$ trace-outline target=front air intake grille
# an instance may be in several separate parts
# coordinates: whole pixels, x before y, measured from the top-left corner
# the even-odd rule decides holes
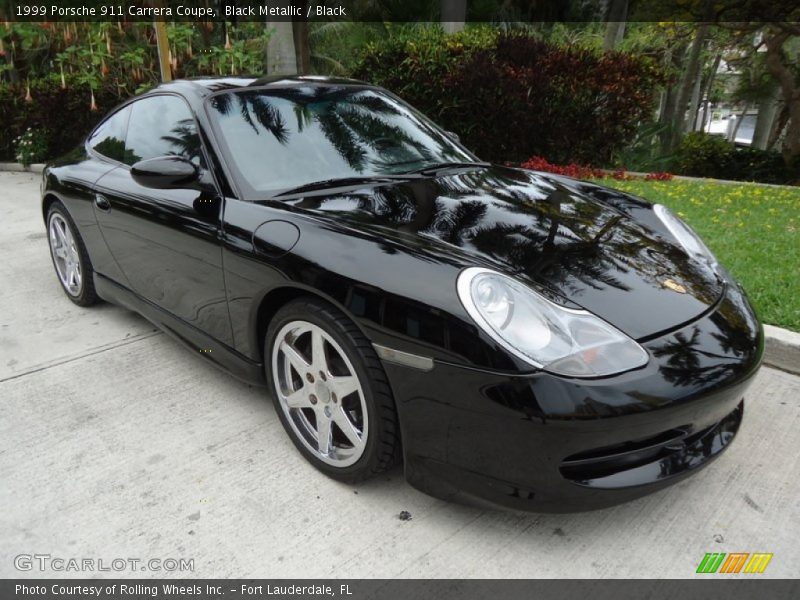
[[[583,482],[608,476],[659,460],[673,453],[682,451],[716,426],[712,425],[689,435],[689,427],[671,429],[648,438],[576,453],[568,457],[561,463],[560,472],[565,478],[577,482]]]

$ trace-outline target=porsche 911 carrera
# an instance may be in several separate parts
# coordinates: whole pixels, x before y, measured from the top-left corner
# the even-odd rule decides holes
[[[759,367],[763,349],[763,330],[741,287],[689,226],[665,206],[593,183],[481,161],[450,134],[387,90],[358,81],[315,77],[188,79],[164,84],[113,109],[74,151],[47,166],[42,177],[42,208],[55,274],[68,299],[83,307],[104,300],[138,312],[207,361],[250,383],[265,386],[284,428],[299,452],[322,473],[344,482],[359,482],[401,463],[408,483],[436,497],[531,511],[579,511],[609,506],[661,489],[707,466],[731,444],[742,422],[745,393]]]

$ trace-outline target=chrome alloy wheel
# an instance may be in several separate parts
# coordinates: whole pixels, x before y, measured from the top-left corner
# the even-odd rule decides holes
[[[56,212],[51,213],[48,229],[50,249],[58,276],[65,290],[72,296],[76,297],[80,295],[82,288],[82,278],[80,258],[75,239],[64,217]]]
[[[300,320],[287,323],[276,335],[272,351],[272,375],[280,405],[294,432],[308,450],[325,463],[338,467],[347,467],[357,462],[364,452],[368,435],[368,415],[362,387],[353,365],[337,342],[319,326]]]

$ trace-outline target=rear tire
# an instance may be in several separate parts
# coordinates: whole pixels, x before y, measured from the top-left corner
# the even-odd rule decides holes
[[[386,376],[371,343],[345,315],[327,303],[309,297],[294,300],[283,306],[272,319],[265,337],[265,370],[275,406],[282,424],[297,448],[312,465],[334,479],[349,483],[365,480],[382,472],[400,461],[400,435],[395,406]]]
[[[51,257],[58,281],[67,297],[78,306],[86,307],[95,304],[99,299],[95,290],[93,278],[94,273],[88,253],[82,239],[74,222],[64,206],[60,201],[56,201],[48,208],[47,219],[47,232]]]

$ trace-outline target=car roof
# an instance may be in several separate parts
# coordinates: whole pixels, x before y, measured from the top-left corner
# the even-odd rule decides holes
[[[158,85],[152,92],[163,91],[174,91],[186,97],[193,97],[200,100],[215,92],[224,91],[234,91],[257,87],[281,89],[300,86],[356,85],[374,87],[369,84],[355,79],[308,75],[279,75],[258,77],[254,76],[208,77],[200,77],[175,80]]]

